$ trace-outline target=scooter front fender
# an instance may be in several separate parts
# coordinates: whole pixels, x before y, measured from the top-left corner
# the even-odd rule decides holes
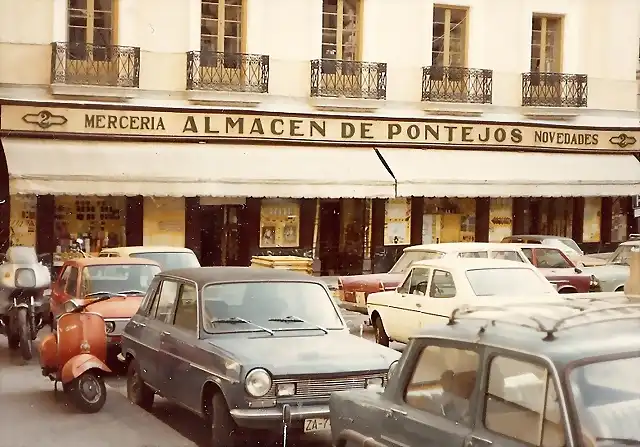
[[[98,369],[104,372],[108,373],[112,372],[108,366],[94,355],[85,353],[77,355],[68,360],[66,364],[63,367],[61,373],[61,383],[66,384],[72,381],[90,369]]]

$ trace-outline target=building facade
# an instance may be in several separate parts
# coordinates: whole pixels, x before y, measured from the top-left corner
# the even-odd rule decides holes
[[[36,245],[38,251],[64,259],[71,241],[82,236],[93,253],[107,246],[151,244],[186,246],[195,250],[204,265],[247,265],[254,254],[289,254],[313,257],[316,273],[339,274],[386,270],[404,246],[423,242],[498,241],[511,234],[535,233],[569,236],[592,252],[639,231],[631,196],[640,193],[640,134],[636,76],[640,22],[640,3],[633,0],[457,0],[443,4],[422,0],[404,0],[390,7],[388,0],[44,0],[0,1],[0,142],[0,244]]]

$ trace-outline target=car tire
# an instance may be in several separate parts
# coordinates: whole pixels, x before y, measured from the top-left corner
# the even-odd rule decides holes
[[[127,375],[127,398],[134,404],[139,406],[145,410],[150,411],[154,403],[155,393],[143,380],[140,373],[140,368],[137,360],[133,359],[128,366]]]
[[[230,414],[228,406],[222,393],[217,392],[213,395],[211,407],[212,412],[211,423],[211,447],[237,447],[242,445],[240,430]]]
[[[89,414],[97,413],[104,407],[106,400],[106,386],[102,377],[91,371],[87,371],[72,381],[67,389],[67,392],[72,402],[76,408],[84,413]],[[88,394],[88,391],[93,392]]]
[[[383,346],[389,347],[390,340],[384,328],[382,320],[380,316],[376,316],[373,322],[374,326],[375,336],[375,342]]]

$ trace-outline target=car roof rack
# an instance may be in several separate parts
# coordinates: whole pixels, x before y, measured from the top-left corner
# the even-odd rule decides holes
[[[617,304],[594,306],[598,300],[585,298],[569,300],[555,303],[525,302],[508,304],[500,306],[465,306],[455,309],[449,318],[448,325],[454,325],[461,320],[474,320],[487,322],[479,330],[478,335],[482,335],[489,326],[494,326],[498,323],[532,329],[545,334],[542,340],[549,341],[556,339],[557,332],[587,325],[626,320],[640,320],[640,304]],[[558,318],[533,312],[518,312],[518,310],[535,308],[546,309],[553,309],[554,307],[573,310],[577,312]],[[496,315],[484,316],[474,314],[480,312],[496,312]],[[587,317],[582,321],[574,321],[582,317]]]

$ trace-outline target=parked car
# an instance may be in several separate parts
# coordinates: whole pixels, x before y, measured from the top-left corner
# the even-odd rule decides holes
[[[595,255],[586,255],[583,251],[573,239],[566,237],[550,235],[514,235],[503,238],[502,243],[513,243],[540,244],[561,249],[566,256],[578,267],[600,265],[604,263],[603,259]]]
[[[587,292],[597,290],[595,279],[576,268],[569,258],[558,252],[559,249],[551,247],[496,243],[463,243],[421,244],[405,248],[402,255],[388,273],[347,276],[340,277],[338,281],[339,297],[342,306],[350,310],[367,314],[367,297],[371,293],[394,290],[405,277],[407,272],[413,263],[422,260],[468,258],[480,258],[503,259],[529,263],[539,267],[538,259],[544,260],[551,257],[556,262],[543,261],[541,266],[545,275],[552,283],[557,284],[561,293]],[[547,249],[540,254],[548,255],[539,258],[528,250],[526,255],[520,247],[526,247],[532,249]],[[558,267],[552,269],[549,265]],[[560,258],[565,261],[561,263]]]
[[[615,292],[624,291],[624,285],[629,275],[630,269],[629,264],[630,252],[640,250],[640,240],[633,240],[621,243],[604,265],[584,268],[585,273],[593,275],[599,280],[601,290],[604,292]]]
[[[166,397],[202,417],[211,428],[211,437],[214,447],[232,447],[241,444],[245,434],[253,429],[264,429],[273,433],[282,433],[283,413],[289,407],[293,431],[310,432],[329,428],[329,395],[336,390],[384,386],[389,365],[401,356],[398,352],[350,334],[345,322],[326,285],[321,279],[291,271],[242,267],[203,267],[162,272],[155,278],[139,310],[124,330],[122,359],[128,364],[127,395],[131,401],[148,410],[153,405],[154,393]]]
[[[101,250],[98,257],[124,257],[149,259],[158,263],[162,270],[168,270],[182,268],[200,267],[199,259],[191,249],[178,247],[164,246],[129,246],[125,247],[108,248]]]
[[[121,334],[128,321],[137,311],[151,281],[160,270],[158,263],[145,259],[114,257],[104,258],[76,258],[65,262],[56,281],[53,283],[50,302],[53,322],[61,315],[89,302],[110,295],[112,299],[97,302],[88,306],[85,311],[99,313],[105,320],[108,338],[108,359],[113,361],[120,351]]]
[[[640,441],[640,383],[636,377],[640,365],[640,333],[637,329],[640,316],[637,305],[575,307],[567,303],[567,307],[556,305],[528,307],[507,306],[488,313],[486,308],[469,308],[451,318],[449,323],[431,326],[411,340],[399,361],[390,368],[388,385],[382,390],[360,390],[333,393],[330,400],[332,440],[334,446],[343,447],[352,445],[421,447],[434,445],[479,447],[498,446],[524,447],[605,446],[637,445]]]
[[[530,264],[516,261],[477,259],[442,259],[415,262],[399,286],[396,290],[376,293],[370,295],[367,303],[368,313],[375,330],[375,339],[377,343],[387,346],[391,340],[406,343],[412,335],[419,332],[425,325],[444,322],[454,309],[463,305],[494,305],[498,302],[522,301],[525,297],[529,300],[558,301],[562,299],[554,287],[542,274],[539,270]]]

